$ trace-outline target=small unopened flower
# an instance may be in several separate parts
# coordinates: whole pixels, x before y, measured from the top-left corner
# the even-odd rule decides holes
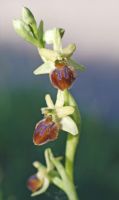
[[[35,192],[41,188],[43,184],[43,180],[41,180],[37,177],[36,173],[35,175],[33,175],[29,178],[27,182],[27,186],[30,191]]]
[[[58,138],[59,132],[60,129],[64,131],[68,132],[74,135],[78,134],[78,130],[77,126],[75,122],[69,115],[70,115],[75,111],[73,106],[64,106],[64,97],[58,94],[57,97],[57,99],[55,105],[54,104],[50,96],[51,95],[46,95],[45,100],[46,98],[46,101],[47,107],[41,109],[43,114],[44,114],[44,119],[40,121],[37,123],[35,128],[33,137],[33,141],[35,145],[41,145],[50,141],[56,140]]]
[[[41,164],[40,162],[36,161],[33,164],[33,166],[37,169],[37,173],[33,175],[28,179],[27,184],[28,189],[32,192],[32,196],[35,196],[39,194],[43,193],[48,189],[50,182],[49,183],[48,172],[48,168]]]

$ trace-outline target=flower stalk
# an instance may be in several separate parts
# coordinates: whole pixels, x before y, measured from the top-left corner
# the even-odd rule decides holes
[[[73,136],[70,134],[68,134],[66,144],[65,160],[65,168],[68,175],[72,182],[74,182],[74,165],[75,155],[78,143],[79,143],[79,135]]]

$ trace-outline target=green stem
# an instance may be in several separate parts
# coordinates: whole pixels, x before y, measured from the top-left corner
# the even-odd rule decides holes
[[[68,176],[71,181],[73,186],[73,190],[74,190],[77,196],[76,191],[74,183],[74,163],[75,155],[79,140],[80,136],[80,132],[79,134],[75,136],[70,134],[68,134],[66,145],[65,160],[65,169]],[[64,91],[65,103],[67,105],[73,106],[75,108],[75,112],[73,113],[72,117],[76,123],[80,131],[80,114],[79,109],[76,102],[75,101],[71,94],[66,90]],[[69,192],[69,199],[71,199],[71,192]],[[75,199],[78,199],[78,195],[77,198]],[[73,197],[72,199],[74,199]]]
[[[72,182],[74,182],[74,163],[75,155],[79,139],[79,135],[73,136],[70,134],[68,134],[66,145],[65,159],[66,159],[65,163],[65,167],[67,174]]]
[[[61,161],[56,160],[53,156],[53,154],[51,158],[51,159],[57,170],[60,176],[61,177],[55,177],[51,179],[54,184],[65,192],[69,200],[79,200],[78,195],[77,195],[74,183],[70,180],[70,178],[66,172],[65,168],[64,167],[60,162]]]
[[[67,186],[67,187],[65,191],[67,195],[68,199],[69,200],[79,200],[79,198],[76,191],[75,187],[73,183],[69,183]]]
[[[59,179],[61,178],[55,177],[51,179],[52,183],[65,192],[68,198],[68,200],[79,200],[75,187],[72,181],[68,179],[70,178],[68,176],[64,178],[66,179],[64,180]]]

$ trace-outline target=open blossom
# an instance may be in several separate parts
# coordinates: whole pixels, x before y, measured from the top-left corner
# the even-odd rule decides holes
[[[44,62],[41,66],[37,68],[34,72],[35,75],[45,74],[49,74],[50,79],[53,86],[58,89],[62,90],[69,89],[72,85],[76,78],[76,70],[84,71],[84,66],[78,64],[73,60],[71,58],[72,55],[76,49],[76,48],[75,44],[69,44],[66,48],[62,48],[60,35],[58,30],[57,29],[53,29],[55,30],[46,31],[44,38],[45,38],[46,43],[55,45],[54,46],[54,50],[52,50],[44,48],[39,49],[39,51],[40,55]]]
[[[33,141],[35,145],[41,145],[46,143],[50,141],[56,140],[58,137],[60,129],[64,131],[68,132],[74,135],[78,134],[78,129],[76,124],[73,119],[68,115],[70,115],[74,112],[74,108],[71,106],[64,106],[64,99],[62,94],[63,93],[59,91],[55,105],[54,104],[50,96],[51,95],[46,95],[45,100],[46,98],[46,101],[47,107],[41,109],[43,114],[44,114],[44,119],[38,122],[36,125],[33,136]]]

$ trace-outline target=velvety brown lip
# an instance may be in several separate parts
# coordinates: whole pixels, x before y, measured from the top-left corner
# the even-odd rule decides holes
[[[69,67],[67,66],[62,66],[62,64],[59,68],[59,66],[51,72],[50,77],[52,85],[56,88],[61,89],[59,90],[64,90],[70,88],[75,79],[76,79],[74,71]]]
[[[57,139],[58,135],[59,129],[58,125],[54,122],[52,121],[52,117],[49,116],[44,119],[38,122],[35,128],[34,134],[33,137],[33,141],[35,145],[41,145],[48,142],[48,141],[52,141],[56,139]]]

